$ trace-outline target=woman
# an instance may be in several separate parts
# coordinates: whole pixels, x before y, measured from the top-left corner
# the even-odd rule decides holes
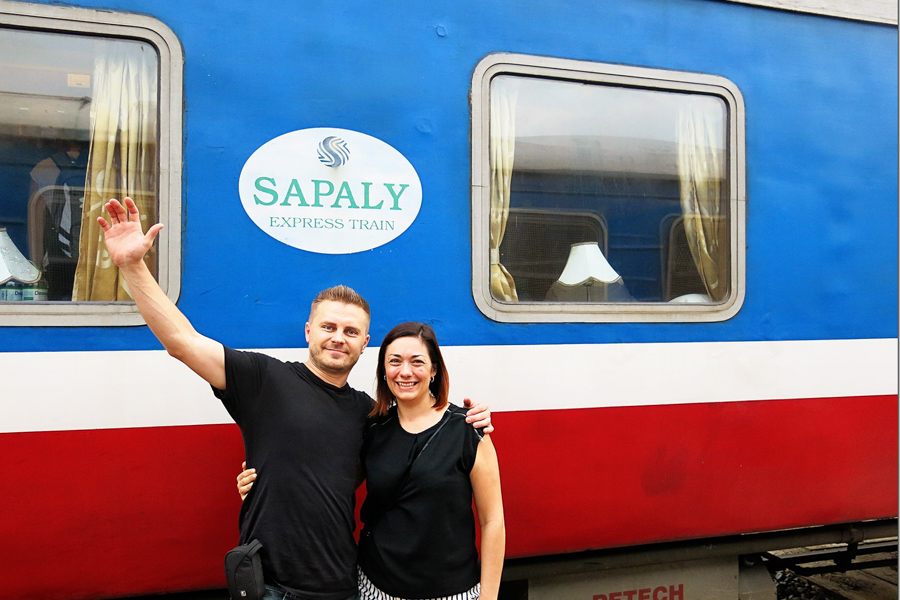
[[[495,600],[498,594],[505,547],[505,531],[497,456],[488,434],[483,435],[465,422],[465,410],[448,402],[449,378],[434,331],[424,323],[404,323],[390,330],[381,345],[378,359],[376,400],[361,457],[367,484],[367,496],[360,513],[364,525],[359,544],[359,590],[361,600],[393,600],[410,599]],[[481,529],[481,561],[479,566],[472,501],[473,496]],[[239,489],[246,494],[251,480],[244,472],[239,480]]]
[[[389,332],[382,343],[378,358],[376,402],[363,446],[362,462],[367,481],[367,497],[360,513],[364,526],[359,543],[360,595],[363,600],[382,600],[388,598],[480,598],[490,600],[497,598],[505,545],[505,532],[497,457],[488,435],[482,436],[465,421],[465,410],[448,403],[449,377],[432,327],[421,323],[403,323]],[[481,527],[481,566],[479,571],[472,503],[474,497]]]

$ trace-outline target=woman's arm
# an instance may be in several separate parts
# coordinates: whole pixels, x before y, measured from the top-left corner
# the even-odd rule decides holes
[[[475,463],[470,475],[477,512],[481,530],[481,600],[497,600],[505,552],[505,529],[499,471],[497,456],[489,435],[485,435],[478,445]]]

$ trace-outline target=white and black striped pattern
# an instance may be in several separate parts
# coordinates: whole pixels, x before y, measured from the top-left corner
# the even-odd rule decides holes
[[[411,600],[390,595],[380,590],[370,581],[362,570],[358,568],[358,584],[360,600]],[[414,600],[478,600],[480,593],[480,583],[477,583],[474,587],[467,591],[448,596],[443,596],[438,598],[418,599]]]

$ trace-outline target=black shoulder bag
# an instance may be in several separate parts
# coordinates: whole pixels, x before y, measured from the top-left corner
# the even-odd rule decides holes
[[[224,564],[228,589],[232,600],[261,600],[266,593],[260,556],[259,553],[263,545],[255,538],[247,544],[241,545],[231,550],[225,555]]]

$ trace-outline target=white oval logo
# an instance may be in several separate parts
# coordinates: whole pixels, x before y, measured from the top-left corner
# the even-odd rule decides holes
[[[243,207],[252,221],[270,236],[290,246],[316,253],[345,254],[368,250],[390,242],[401,234],[413,223],[421,207],[422,189],[418,175],[408,160],[394,148],[377,138],[355,131],[332,128],[310,128],[285,134],[271,140],[256,150],[245,163],[239,179],[239,193]]]

